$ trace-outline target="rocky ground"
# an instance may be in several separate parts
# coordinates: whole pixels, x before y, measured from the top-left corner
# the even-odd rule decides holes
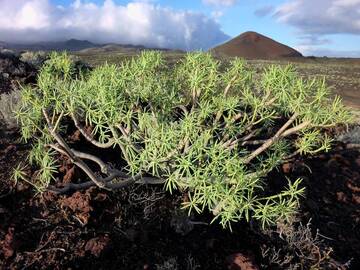
[[[19,83],[31,83],[35,82],[36,76],[36,71],[35,67],[25,62],[23,62],[15,55],[9,52],[0,52],[0,94],[4,93],[8,93],[18,87]]]

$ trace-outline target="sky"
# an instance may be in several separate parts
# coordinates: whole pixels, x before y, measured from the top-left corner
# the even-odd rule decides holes
[[[222,43],[246,31],[255,31],[272,38],[296,49],[305,55],[340,57],[360,57],[360,0],[129,0],[0,0],[0,41],[22,43],[45,41],[59,41],[72,38],[83,39],[99,43],[118,43],[170,48],[188,50],[205,50]]]

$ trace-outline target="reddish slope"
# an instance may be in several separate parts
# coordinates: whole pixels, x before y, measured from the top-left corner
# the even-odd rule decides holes
[[[218,55],[235,56],[241,57],[249,59],[269,59],[287,57],[302,57],[302,54],[290,47],[280,43],[272,39],[255,32],[246,32],[223,44],[213,48],[211,51]]]

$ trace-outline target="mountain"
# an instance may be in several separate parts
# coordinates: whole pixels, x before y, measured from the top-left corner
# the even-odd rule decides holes
[[[171,49],[159,48],[146,47],[142,45],[123,44],[125,45],[119,44],[106,44],[104,45],[100,45],[102,46],[88,48],[78,51],[79,54],[90,54],[105,53],[112,52],[131,53],[135,53],[144,50],[150,50],[171,51],[176,51]]]
[[[112,44],[99,45],[101,46],[95,47],[87,48],[79,51],[79,53],[99,53],[110,52],[114,52],[123,51],[121,52],[130,51],[138,51],[148,49],[144,46],[140,45],[132,45],[128,44],[124,45],[120,44],[114,44],[110,43]]]
[[[249,59],[269,59],[289,57],[302,57],[301,53],[290,47],[276,41],[270,38],[255,32],[250,31],[242,34],[230,40],[223,44],[213,48],[210,51],[216,55],[234,56]]]
[[[6,42],[0,41],[0,49],[3,48],[4,48],[8,45],[7,44]]]
[[[71,39],[66,41],[52,42],[42,42],[27,44],[20,44],[1,42],[0,40],[0,48],[4,48],[16,51],[61,51],[65,50],[74,52],[76,51],[82,53],[92,53],[111,52],[115,52],[119,51],[124,52],[129,51],[133,52],[134,51],[147,50],[149,49],[166,51],[170,49],[160,48],[154,48],[146,47],[142,45],[122,44],[111,43],[103,44],[96,44],[86,40]]]
[[[71,39],[66,41],[62,44],[62,48],[65,48],[65,50],[74,51],[76,51],[88,48],[100,46],[89,41],[85,40],[83,40]]]
[[[18,50],[40,51],[50,51],[54,50],[59,51],[65,50],[72,51],[76,51],[88,48],[100,46],[98,45],[90,42],[86,40],[83,40],[71,39],[66,41],[52,42],[42,42],[26,44],[12,43],[5,43],[5,48],[20,51]]]

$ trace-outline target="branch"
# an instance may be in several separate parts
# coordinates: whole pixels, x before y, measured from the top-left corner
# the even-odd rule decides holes
[[[181,105],[179,105],[174,108],[176,108],[177,107],[181,109],[183,111],[184,115],[188,114],[189,112],[186,107],[187,106]]]
[[[305,122],[297,126],[286,131],[285,130],[295,121],[299,114],[295,113],[294,113],[290,119],[281,127],[273,137],[267,140],[258,148],[249,155],[244,161],[245,165],[246,164],[250,163],[253,159],[267,149],[274,143],[282,137],[292,134],[296,132],[302,128],[307,126],[309,124],[308,121]]]
[[[346,144],[346,149],[356,149],[360,148],[360,144],[359,144],[350,143]]]
[[[148,177],[139,177],[136,176],[132,177],[128,177],[122,180],[122,182],[114,183],[107,183],[107,188],[114,190],[126,187],[127,186],[134,184],[149,184],[153,185],[158,184],[162,184],[166,182],[166,180],[164,179]],[[76,191],[86,189],[96,185],[93,181],[88,181],[83,183],[77,184],[70,183],[66,184],[63,188],[57,188],[53,186],[48,186],[48,191],[53,192],[57,194],[62,194],[66,193],[70,191]]]
[[[103,143],[99,142],[93,138],[93,136],[88,134],[85,130],[84,128],[76,117],[74,113],[72,113],[71,116],[76,127],[81,133],[85,138],[88,141],[94,145],[100,148],[108,148],[112,147],[115,142],[114,138],[109,139],[107,143]]]
[[[120,131],[122,135],[125,139],[130,145],[133,149],[135,151],[138,153],[142,150],[141,147],[140,147],[132,142],[130,136],[129,137],[129,132],[120,124],[116,126]],[[114,128],[110,130],[113,132],[113,135],[116,130]],[[125,151],[120,144],[119,142],[120,147],[122,151]],[[115,133],[116,134],[115,139],[117,139],[120,137]]]
[[[297,150],[293,152],[293,153],[286,156],[282,159],[285,163],[286,162],[290,160],[296,156],[301,153],[300,149]]]
[[[90,160],[98,164],[100,168],[102,173],[107,174],[109,174],[111,169],[110,169],[108,165],[99,158],[93,155],[75,150],[73,149],[71,149],[72,152],[75,156],[76,157],[84,159]],[[57,145],[53,144],[47,144],[46,146],[50,147],[59,152],[71,158],[67,152]],[[71,160],[72,162],[75,160]]]
[[[50,144],[46,145],[61,153],[69,157],[75,165],[77,165],[81,169],[89,176],[91,180],[84,183],[78,184],[69,183],[64,187],[59,189],[52,186],[47,187],[49,191],[59,194],[65,193],[71,190],[78,190],[85,189],[97,185],[96,181],[101,183],[101,188],[109,190],[119,189],[136,183],[141,184],[163,184],[167,180],[158,178],[150,177],[145,177],[140,173],[134,176],[130,176],[116,169],[112,169],[104,162],[99,158],[93,155],[71,149],[70,150],[71,154],[60,146],[54,144]],[[99,165],[103,173],[107,174],[109,175],[105,178],[98,179],[95,175],[91,170],[80,158],[87,159],[93,161]],[[112,183],[110,182],[120,178],[123,178],[122,182]],[[94,182],[94,178],[97,180]]]
[[[281,136],[282,137],[286,137],[295,133],[302,129],[303,129],[308,126],[310,125],[310,121],[306,121],[292,128],[285,131]]]
[[[87,182],[79,184],[75,184],[71,183],[66,184],[63,188],[57,188],[53,186],[48,186],[47,190],[56,194],[63,194],[68,192],[72,190],[76,191],[89,188],[90,187],[95,185],[93,181],[87,181]]]
[[[244,137],[240,138],[231,139],[230,139],[223,144],[223,147],[228,148],[226,147],[231,147],[231,149],[235,147],[235,145],[239,142],[244,142],[241,144],[242,146],[248,144],[247,140],[248,140],[254,136],[255,136],[259,129],[256,129],[254,130]]]
[[[223,111],[219,110],[216,115],[213,125],[215,126],[218,122],[223,114]],[[233,116],[231,120],[231,124],[235,122],[240,119],[243,115],[243,113],[237,113],[237,114]],[[228,123],[225,125],[225,129],[229,127],[230,123]]]
[[[50,121],[48,114],[44,108],[43,110],[42,110],[48,125],[50,133],[61,147],[62,148],[60,148],[62,153],[67,155],[72,161],[75,165],[82,169],[88,176],[97,186],[101,188],[105,188],[105,186],[103,182],[97,178],[93,171],[79,158],[77,157],[76,156],[64,140],[56,131]]]
[[[226,97],[231,86],[234,81],[236,80],[237,76],[234,76],[230,81],[226,87],[224,91],[224,97]]]

